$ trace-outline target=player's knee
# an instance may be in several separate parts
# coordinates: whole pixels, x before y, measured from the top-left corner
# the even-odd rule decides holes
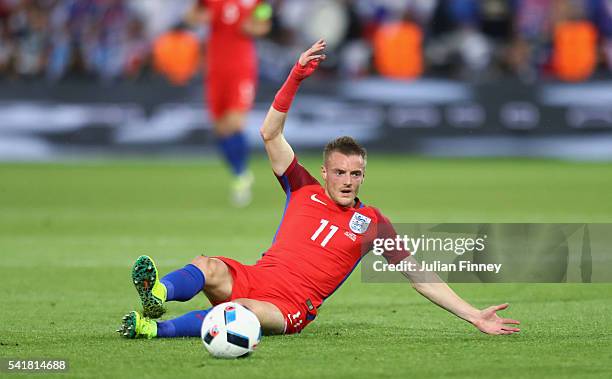
[[[230,136],[231,134],[226,122],[225,123],[223,119],[216,121],[213,126],[215,135],[218,137],[222,138]]]
[[[282,334],[284,331],[284,319],[282,314],[278,308],[271,303],[245,298],[234,299],[233,301],[242,305],[255,314],[258,318],[265,335],[271,335]]]
[[[234,300],[232,300],[236,303],[240,304],[251,311],[257,315],[262,312],[261,311],[261,310],[257,303],[259,303],[256,301],[251,299],[245,298],[239,298]]]
[[[232,135],[235,133],[244,129],[245,122],[245,118],[243,114],[235,112],[229,112],[223,116],[218,120],[214,124],[214,130],[216,135],[220,137],[227,137]]]
[[[243,113],[233,112],[228,115],[226,122],[227,120],[227,128],[230,130],[235,132],[244,129],[245,123],[245,116]]]
[[[220,261],[220,260],[204,256],[198,256],[193,259],[191,263],[200,269],[203,273],[206,279],[206,282],[210,284],[217,283],[223,280],[224,275],[227,274],[227,268],[224,262]]]

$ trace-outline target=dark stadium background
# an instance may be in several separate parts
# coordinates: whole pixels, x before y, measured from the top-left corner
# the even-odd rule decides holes
[[[140,253],[154,257],[162,275],[185,264],[198,254],[225,255],[251,264],[268,248],[282,214],[285,198],[272,175],[259,141],[258,129],[274,95],[301,51],[322,36],[328,40],[328,60],[301,88],[286,125],[287,137],[305,166],[317,176],[322,144],[341,134],[353,135],[370,150],[366,179],[359,196],[382,210],[394,223],[612,223],[612,2],[608,0],[271,0],[274,12],[272,34],[258,42],[260,85],[247,130],[253,147],[254,201],[247,209],[233,209],[227,202],[228,173],[217,154],[205,104],[201,67],[187,60],[184,67],[166,56],[154,58],[155,44],[172,30],[186,40],[206,41],[206,28],[186,29],[180,23],[192,0],[0,0],[0,359],[68,359],[70,377],[406,377],[610,377],[612,357],[611,283],[452,283],[452,288],[478,308],[509,301],[505,316],[521,320],[521,333],[510,336],[488,336],[429,303],[404,283],[365,283],[357,272],[322,306],[318,317],[301,335],[266,337],[250,358],[225,362],[209,358],[198,339],[127,341],[114,333],[123,314],[138,307],[138,299],[130,281],[129,268]],[[171,304],[168,318],[208,305],[201,295],[190,302]]]
[[[249,120],[249,133],[253,146],[259,148],[258,128],[271,100],[300,51],[322,35],[329,41],[329,58],[320,73],[305,84],[289,121],[288,136],[298,148],[317,148],[339,132],[353,135],[372,148],[418,155],[483,156],[531,156],[586,159],[610,159],[612,150],[612,89],[609,83],[612,66],[612,12],[607,1],[296,1],[272,1],[275,10],[272,34],[258,42],[261,81],[256,107]],[[0,156],[4,159],[42,159],[93,154],[204,154],[211,150],[211,126],[204,108],[201,69],[194,69],[192,78],[177,85],[170,84],[161,71],[173,69],[156,62],[155,45],[180,20],[193,1],[24,1],[3,0],[0,4]],[[422,39],[421,45],[408,33],[399,43],[394,53],[384,49],[383,34],[406,25],[415,26]],[[577,27],[593,31],[594,36],[568,40],[557,31],[565,28],[573,35]],[[207,31],[201,28],[181,31],[204,42]]]

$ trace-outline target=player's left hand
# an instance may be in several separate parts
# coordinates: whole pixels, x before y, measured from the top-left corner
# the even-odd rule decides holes
[[[520,329],[509,325],[517,325],[521,323],[517,320],[499,317],[496,312],[508,308],[509,304],[506,303],[489,307],[480,311],[479,317],[471,323],[483,333],[495,335],[501,335],[512,334],[520,331]]]

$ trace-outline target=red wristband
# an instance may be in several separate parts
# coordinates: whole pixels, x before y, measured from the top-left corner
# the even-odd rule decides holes
[[[302,80],[310,75],[316,68],[319,62],[318,61],[311,61],[305,66],[301,66],[298,61],[292,69],[287,79],[281,88],[277,93],[272,104],[273,108],[280,112],[284,113],[288,112]]]

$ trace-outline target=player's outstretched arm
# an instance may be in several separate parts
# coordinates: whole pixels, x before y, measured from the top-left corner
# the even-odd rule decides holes
[[[520,322],[513,319],[499,317],[496,313],[509,307],[508,303],[493,306],[480,310],[472,306],[455,293],[447,284],[442,281],[436,273],[416,271],[408,271],[403,273],[411,282],[414,288],[422,295],[434,303],[461,318],[469,322],[482,332],[487,334],[500,335],[511,334],[521,331],[516,327]],[[411,256],[409,259],[418,264]]]
[[[326,46],[325,40],[319,40],[301,55],[286,81],[276,95],[273,103],[265,119],[260,131],[273,171],[278,175],[283,175],[293,160],[295,155],[293,150],[284,137],[283,131],[288,112],[302,80],[310,76],[317,68],[319,64],[326,56],[322,52]]]

